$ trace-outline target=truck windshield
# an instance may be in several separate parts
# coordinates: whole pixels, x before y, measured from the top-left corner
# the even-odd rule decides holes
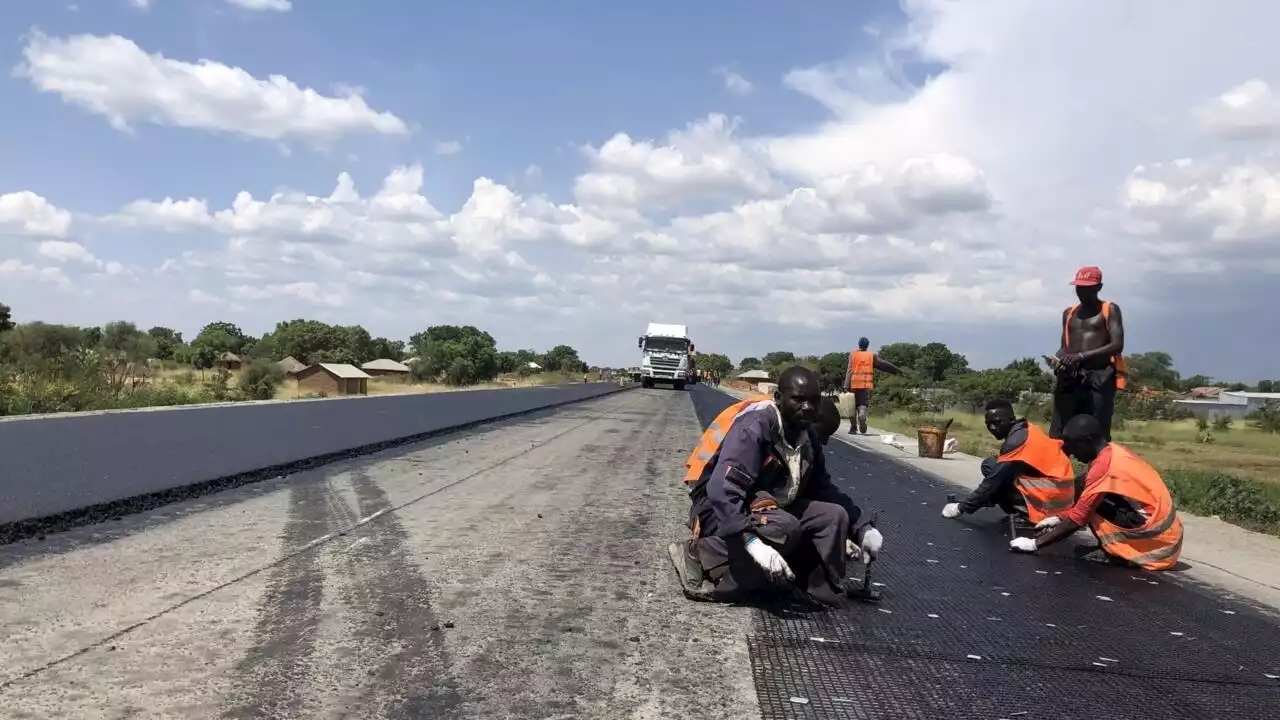
[[[650,337],[645,340],[645,349],[650,351],[673,352],[679,353],[687,351],[687,340],[676,338]]]

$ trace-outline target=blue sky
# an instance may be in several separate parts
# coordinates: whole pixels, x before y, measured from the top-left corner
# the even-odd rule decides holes
[[[0,76],[0,209],[0,297],[21,317],[87,324],[125,318],[194,332],[208,320],[229,319],[258,334],[290,316],[363,323],[376,333],[400,338],[437,322],[470,322],[494,331],[501,345],[542,348],[569,341],[592,363],[632,364],[635,337],[649,320],[690,323],[702,349],[742,357],[780,348],[812,353],[844,348],[865,333],[875,342],[945,340],[981,367],[1051,350],[1057,315],[1072,298],[1066,282],[1079,264],[1101,264],[1130,324],[1130,350],[1169,349],[1183,370],[1248,380],[1280,375],[1273,361],[1277,222],[1269,211],[1280,115],[1271,90],[1280,61],[1248,4],[1227,1],[1215,14],[1145,2],[1073,12],[1009,0],[704,4],[526,3],[293,2],[289,11],[247,10],[228,0],[105,0],[74,3],[12,2],[0,24],[10,74]],[[271,94],[271,76],[329,99],[309,106],[298,94]],[[308,200],[332,193],[340,173],[348,173],[360,198]],[[1248,332],[1265,352],[1219,351]],[[1176,39],[1192,31],[1204,46],[1194,63]],[[410,169],[398,191],[378,191],[397,167]],[[65,228],[35,222],[58,211],[68,213]],[[232,206],[241,190],[263,205]],[[347,106],[353,87],[367,107]],[[213,75],[190,64],[216,63]]]

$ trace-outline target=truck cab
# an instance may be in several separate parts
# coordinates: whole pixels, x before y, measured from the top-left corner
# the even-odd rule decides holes
[[[639,337],[638,346],[642,352],[640,370],[642,387],[650,388],[657,384],[670,384],[677,390],[683,390],[692,371],[694,346],[688,335],[687,325],[649,323],[646,334]]]

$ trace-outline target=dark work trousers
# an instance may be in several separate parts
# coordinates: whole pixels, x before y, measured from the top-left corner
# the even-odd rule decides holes
[[[776,508],[752,514],[753,532],[783,555],[795,575],[795,585],[820,602],[835,604],[843,593],[841,588],[846,572],[845,545],[851,521],[845,509],[838,504],[802,499],[794,500],[785,510]],[[695,540],[696,557],[715,585],[713,599],[720,601],[735,601],[771,583],[766,573],[749,555],[742,536],[723,537],[705,536]]]
[[[851,420],[850,433],[859,432],[865,434],[867,430],[870,389],[853,389],[855,410],[854,416]]]
[[[991,490],[991,494],[981,498],[973,498],[987,507],[996,506],[1007,514],[1026,515],[1025,499],[1015,486],[1017,475],[1013,473],[1006,473],[1007,477],[996,487]],[[981,463],[980,468],[984,481],[989,480],[997,471],[1002,464],[994,457],[986,457]],[[979,491],[984,488],[980,484]]]
[[[1116,381],[1114,367],[1110,365],[1103,369],[1082,371],[1078,373],[1058,376],[1053,398],[1053,406],[1050,430],[1050,437],[1061,439],[1062,429],[1069,420],[1076,415],[1087,414],[1094,416],[1102,426],[1106,439],[1110,440],[1112,419],[1115,405]]]

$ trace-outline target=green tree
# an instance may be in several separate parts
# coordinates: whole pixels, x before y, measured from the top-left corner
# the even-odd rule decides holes
[[[969,371],[967,358],[950,350],[947,345],[939,342],[931,342],[920,348],[919,365],[915,368],[922,373],[925,378],[934,382],[942,382],[951,377],[963,374]]]
[[[1262,380],[1257,383],[1257,392],[1269,393],[1274,392],[1275,382],[1271,380]]]
[[[170,328],[157,325],[146,332],[155,343],[155,357],[162,360],[172,360],[178,348],[184,344],[181,333]]]
[[[372,359],[386,358],[398,361],[402,361],[406,357],[405,353],[406,343],[402,340],[392,340],[382,337],[372,339],[371,348]]]
[[[192,345],[204,345],[213,349],[216,353],[229,352],[239,354],[250,339],[239,327],[229,322],[220,321],[206,324],[192,341]]]
[[[773,351],[766,354],[762,361],[763,368],[771,372],[775,372],[780,368],[784,366],[788,366],[796,362],[796,357],[792,352],[786,351]]]
[[[827,353],[820,357],[818,363],[818,371],[821,377],[824,388],[828,388],[836,390],[844,390],[844,380],[848,365],[849,353],[841,351]]]
[[[37,321],[17,325],[0,338],[0,352],[7,361],[16,365],[25,372],[34,372],[44,370],[54,370],[82,347],[84,334],[82,329],[74,326],[50,324]]]
[[[460,385],[490,380],[497,375],[498,367],[496,343],[490,334],[473,326],[440,325],[431,327],[410,337],[409,344],[419,361],[414,368],[421,376],[431,379],[442,379],[451,384]]]
[[[720,377],[727,377],[732,373],[734,366],[732,362],[726,355],[717,353],[698,354],[698,365],[699,369],[706,370]]]
[[[246,399],[257,400],[268,400],[274,397],[277,389],[284,380],[284,371],[276,362],[264,359],[258,359],[249,364],[245,370],[240,380],[240,391]]]
[[[882,346],[877,352],[881,358],[904,370],[914,370],[920,365],[921,347],[918,343],[898,342]]]
[[[1041,392],[1035,385],[1036,377],[1018,370],[1007,369],[991,369],[967,373],[953,381],[952,386],[958,398],[963,401],[975,405],[980,405],[990,400],[1001,399],[1017,403],[1025,391]]]
[[[575,348],[565,345],[556,345],[544,355],[542,365],[547,371],[574,372],[580,372],[583,364]]]
[[[100,347],[103,339],[103,329],[96,326],[81,328],[81,347],[92,349]]]
[[[372,340],[364,329],[358,326],[335,326],[316,320],[297,319],[277,323],[276,328],[263,340],[270,345],[273,353],[272,359],[281,359],[290,355],[306,365],[321,362],[356,364],[376,358],[361,355],[372,353]]]
[[[762,369],[763,367],[762,361],[758,358],[754,357],[744,357],[740,362],[738,366],[739,371],[745,372],[746,371]]]
[[[1129,381],[1135,386],[1153,389],[1176,390],[1181,387],[1180,374],[1174,369],[1172,357],[1166,352],[1160,351],[1149,352],[1126,355],[1126,359]]]
[[[11,309],[7,304],[0,303],[0,334],[14,328],[15,324],[12,320]]]

